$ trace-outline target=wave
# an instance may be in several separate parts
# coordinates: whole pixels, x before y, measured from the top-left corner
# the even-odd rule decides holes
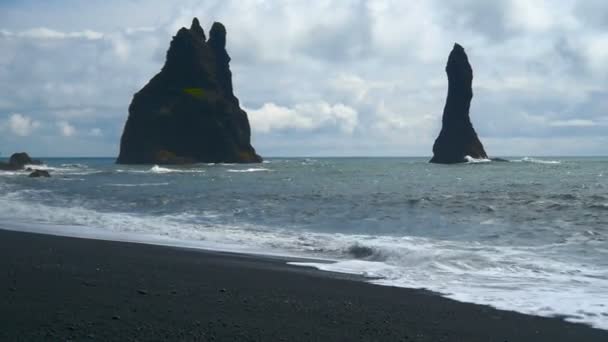
[[[587,208],[591,209],[602,210],[608,210],[608,203],[595,203],[597,204],[592,204],[587,206]]]
[[[467,163],[473,164],[482,163],[488,163],[492,161],[492,160],[485,158],[477,159],[467,155],[466,157],[465,155],[465,161],[466,159]]]
[[[178,170],[174,170],[167,168],[161,167],[157,165],[154,165],[149,171],[149,172],[156,173],[166,173],[175,172]]]
[[[29,173],[25,171],[10,171],[0,170],[0,176],[10,176],[25,175]]]
[[[301,266],[309,266],[328,271],[358,274],[368,277],[371,282],[382,285],[427,289],[457,300],[489,305],[502,309],[543,316],[562,315],[570,321],[585,323],[608,330],[608,269],[585,262],[573,260],[554,250],[560,246],[516,247],[416,237],[355,234],[323,233],[237,222],[229,225],[219,212],[187,212],[164,215],[135,214],[123,212],[105,212],[85,207],[92,204],[56,200],[57,205],[47,205],[29,199],[53,196],[51,191],[34,189],[15,191],[3,188],[0,194],[0,226],[8,226],[16,222],[30,229],[57,231],[68,235],[91,234],[117,240],[128,239],[141,242],[171,244],[211,249],[262,254],[274,254],[310,258],[320,258],[330,262],[292,263]],[[582,234],[579,239],[596,239],[597,232]]]
[[[249,168],[247,169],[228,169],[227,172],[240,173],[254,172],[258,172],[273,171],[273,170],[265,168]]]
[[[561,161],[557,160],[549,160],[539,159],[528,157],[524,157],[524,158],[516,160],[512,160],[512,162],[534,163],[537,164],[551,164],[549,165],[561,164]]]
[[[293,265],[311,267],[326,271],[360,275],[369,278],[370,282],[380,285],[426,289],[456,300],[492,306],[500,309],[547,317],[561,316],[572,322],[589,324],[597,328],[607,329],[608,303],[608,272],[604,269],[557,260],[541,255],[538,250],[497,246],[485,246],[472,244],[468,247],[462,243],[416,238],[402,238],[398,244],[387,237],[378,237],[362,245],[358,243],[344,249],[345,254],[352,258],[331,263],[323,262],[292,262]],[[592,297],[593,305],[589,302]]]
[[[69,168],[75,168],[84,169],[88,168],[88,166],[84,164],[74,163],[66,163],[68,164],[63,164],[59,165],[62,167]]]
[[[106,184],[106,186],[119,187],[137,187],[156,186],[165,186],[171,184],[167,182],[162,182],[164,183],[128,183],[130,184],[124,183],[114,183]]]
[[[149,169],[145,170],[137,169],[117,169],[116,172],[119,173],[148,173],[157,174],[178,173],[203,173],[206,171],[202,169],[183,168],[185,169],[178,168],[178,169],[163,167],[158,165],[154,165]]]
[[[91,169],[87,166],[82,164],[62,164],[59,166],[50,166],[46,164],[42,164],[38,165],[33,164],[31,165],[25,165],[24,168],[30,168],[33,170],[43,170],[47,171],[51,173],[51,175],[55,174],[62,175],[87,175],[99,173],[103,171]]]
[[[56,166],[49,166],[45,164],[37,165],[33,164],[24,165],[24,170],[8,171],[0,171],[0,175],[7,176],[26,175],[32,172],[27,169],[36,170],[42,170],[47,171],[51,173],[51,175],[87,175],[102,172],[95,170],[91,170],[86,167],[64,166],[54,167]]]

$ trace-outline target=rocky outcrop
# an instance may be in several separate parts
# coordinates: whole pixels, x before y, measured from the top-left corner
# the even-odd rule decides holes
[[[28,177],[33,178],[39,178],[43,177],[44,178],[48,178],[50,177],[50,173],[48,171],[44,170],[34,170],[34,171],[30,173]]]
[[[31,159],[29,155],[24,152],[19,153],[14,153],[9,159],[9,163],[0,162],[0,170],[11,171],[21,170],[24,169],[25,165],[37,165],[42,163],[40,161]]]
[[[446,68],[448,79],[448,93],[443,115],[441,131],[433,146],[433,157],[429,162],[434,163],[442,163],[446,164],[466,162],[466,155],[479,160],[489,158],[472,125],[469,115],[470,103],[473,97],[472,86],[473,73],[466,54],[462,46],[456,43],[449,56]]]
[[[121,139],[120,154],[116,162],[126,164],[180,164],[202,162],[253,163],[262,161],[250,143],[250,127],[246,112],[241,109],[238,100],[233,93],[232,76],[229,66],[230,58],[226,50],[226,28],[220,23],[214,23],[210,31],[208,41],[198,21],[195,17],[189,30],[182,27],[173,38],[168,51],[165,64],[160,72],[150,80],[148,84],[135,95],[129,108],[129,115]]]

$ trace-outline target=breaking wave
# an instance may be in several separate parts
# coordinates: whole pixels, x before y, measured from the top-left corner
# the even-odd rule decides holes
[[[486,158],[478,159],[472,157],[467,155],[466,157],[465,155],[465,161],[466,159],[467,163],[473,164],[482,163],[487,163],[491,162],[491,160]]]
[[[104,238],[195,247],[218,250],[327,259],[323,262],[298,262],[293,265],[315,267],[321,270],[358,274],[370,278],[371,282],[383,285],[428,289],[442,294],[447,297],[463,301],[491,305],[497,308],[544,316],[564,315],[569,321],[586,323],[608,330],[608,270],[582,263],[564,261],[546,252],[552,246],[518,247],[482,244],[474,242],[442,240],[421,237],[326,233],[293,230],[236,222],[232,224],[218,223],[219,212],[186,212],[178,214],[156,216],[92,210],[81,206],[58,207],[27,201],[37,190],[8,191],[0,197],[0,217],[23,223],[23,227],[43,226],[36,231],[53,230],[61,234]],[[2,222],[2,226],[11,226],[11,222]]]
[[[161,183],[114,183],[106,184],[106,186],[117,187],[137,187],[156,186],[165,186],[171,184],[168,182],[165,182]]]
[[[158,174],[181,173],[204,173],[206,170],[195,168],[172,168],[162,167],[158,165],[154,165],[149,169],[117,169],[116,172],[121,173],[141,173]]]
[[[249,168],[247,169],[228,169],[227,172],[238,173],[261,172],[263,172],[272,171],[272,170],[265,168]]]
[[[546,164],[550,165],[561,164],[561,161],[557,160],[551,160],[539,159],[528,157],[524,157],[524,158],[516,160],[512,160],[512,162],[534,163],[537,164]]]

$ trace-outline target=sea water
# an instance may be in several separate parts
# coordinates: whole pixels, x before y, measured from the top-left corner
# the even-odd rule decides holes
[[[51,158],[41,167],[50,171],[52,179],[29,179],[26,172],[0,172],[0,227],[57,234],[154,243],[253,253],[305,257],[314,261],[295,264],[316,267],[322,270],[362,274],[376,284],[429,289],[453,299],[541,316],[561,316],[572,322],[581,322],[608,330],[608,158],[511,158],[510,162],[471,161],[460,165],[435,165],[422,158],[272,158],[262,164],[239,165],[147,166],[115,165],[113,159],[69,159]]]

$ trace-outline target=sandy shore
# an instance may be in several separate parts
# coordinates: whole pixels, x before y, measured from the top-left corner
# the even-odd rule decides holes
[[[425,291],[377,286],[365,283],[356,278],[286,265],[284,260],[251,256],[137,244],[60,237],[0,230],[0,329],[1,341],[166,341],[495,341],[499,342],[548,341],[608,341],[608,332],[554,319],[535,317],[445,299]]]

